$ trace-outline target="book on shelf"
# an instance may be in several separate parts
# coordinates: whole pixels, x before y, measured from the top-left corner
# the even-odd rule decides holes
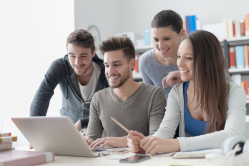
[[[0,146],[0,152],[3,150],[8,150],[12,148],[12,143],[1,143]]]
[[[246,94],[246,99],[249,99],[249,95],[248,84],[248,80],[246,78],[244,81],[244,87]]]
[[[249,14],[246,14],[245,17],[245,36],[249,36]]]
[[[248,51],[249,51],[248,47],[249,49],[248,45],[244,45],[244,58],[245,64],[245,68],[249,68],[249,59],[248,54],[249,56]]]
[[[241,36],[245,36],[245,20],[244,19],[240,19],[240,26]]]
[[[144,31],[144,45],[151,45],[151,29],[149,28],[145,28]]]
[[[244,55],[244,46],[235,46],[236,61],[236,67],[239,68],[245,68]]]
[[[24,166],[28,166],[41,164],[54,161],[54,153],[52,152],[31,151],[17,150],[6,150],[8,151],[4,151],[0,152],[0,165],[3,166],[9,166],[13,165]]]
[[[229,47],[229,51],[230,63],[230,67],[231,69],[236,68],[235,57],[235,47]]]
[[[7,136],[5,137],[0,137],[0,143],[10,143],[18,141],[17,140],[17,136]]]

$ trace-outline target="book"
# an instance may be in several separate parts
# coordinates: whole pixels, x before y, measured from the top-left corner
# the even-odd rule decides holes
[[[235,47],[229,47],[229,51],[230,63],[230,68],[236,68],[235,57]]]
[[[190,33],[190,16],[185,16],[186,24],[186,34]]]
[[[2,137],[11,136],[11,132],[0,132],[0,137]]]
[[[249,14],[246,14],[245,17],[245,36],[249,36]]]
[[[31,166],[45,163],[54,161],[54,153],[52,152],[31,151],[19,150],[6,150],[8,151],[4,151],[0,152],[0,165],[3,166],[16,166],[14,165],[23,166]]]
[[[235,20],[234,23],[235,21],[235,37],[240,37],[240,24],[239,20]]]
[[[189,15],[190,23],[190,33],[196,31],[196,16],[195,15],[191,15],[190,17]]]
[[[173,156],[174,159],[178,159],[191,158],[205,158],[205,155],[211,153],[216,152],[220,152],[223,150],[221,149],[208,149],[206,150],[191,151],[189,152],[176,152]]]
[[[223,39],[227,39],[228,37],[228,25],[227,21],[228,23],[227,19],[223,19],[222,21],[222,25],[223,29],[222,27],[223,31],[222,29],[223,35]]]
[[[7,143],[16,142],[17,140],[17,136],[8,136],[6,137],[0,137],[0,143]]]
[[[144,45],[151,45],[151,33],[150,30],[151,32],[150,28],[145,28],[144,31]]]
[[[228,34],[228,38],[233,38],[233,20],[231,19],[227,19],[227,28]]]
[[[12,148],[12,143],[1,143],[0,146],[0,152],[3,150],[7,150]]]
[[[240,19],[240,30],[241,36],[245,36],[245,20],[244,19]]]
[[[239,68],[245,68],[244,55],[244,46],[235,46],[235,50],[236,62],[236,67]]]
[[[246,99],[249,99],[248,86],[248,80],[246,79],[244,80],[244,84],[246,95]]]
[[[248,46],[246,45],[244,45],[244,58],[245,64],[245,68],[248,68],[249,67],[249,63],[248,50]]]

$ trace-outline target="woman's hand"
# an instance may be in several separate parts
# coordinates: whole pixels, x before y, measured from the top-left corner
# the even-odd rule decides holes
[[[153,136],[150,136],[145,138],[140,141],[140,147],[145,150],[145,152],[150,154],[153,155],[154,155],[160,152],[168,153],[180,151],[180,145],[178,139],[165,139]]]
[[[162,79],[162,87],[164,88],[172,86],[176,84],[176,83],[180,83],[182,82],[180,74],[180,73],[179,69],[178,71],[174,71],[170,72],[169,73],[167,76]]]

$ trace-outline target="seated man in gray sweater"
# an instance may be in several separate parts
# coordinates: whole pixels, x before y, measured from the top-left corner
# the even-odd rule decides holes
[[[100,45],[100,50],[104,56],[105,74],[110,87],[99,91],[94,94],[91,104],[90,111],[90,115],[86,139],[90,147],[94,148],[100,145],[103,147],[127,147],[127,139],[126,137],[128,133],[121,128],[109,117],[113,117],[130,130],[136,130],[148,136],[156,132],[163,118],[165,111],[166,101],[163,89],[154,86],[136,82],[133,79],[132,71],[135,66],[135,49],[131,40],[127,37],[112,37],[107,40],[102,42]]]

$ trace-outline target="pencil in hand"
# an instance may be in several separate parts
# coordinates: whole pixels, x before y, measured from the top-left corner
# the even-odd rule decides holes
[[[125,127],[119,122],[114,118],[112,117],[110,117],[112,120],[122,128],[129,134],[129,130]]]

